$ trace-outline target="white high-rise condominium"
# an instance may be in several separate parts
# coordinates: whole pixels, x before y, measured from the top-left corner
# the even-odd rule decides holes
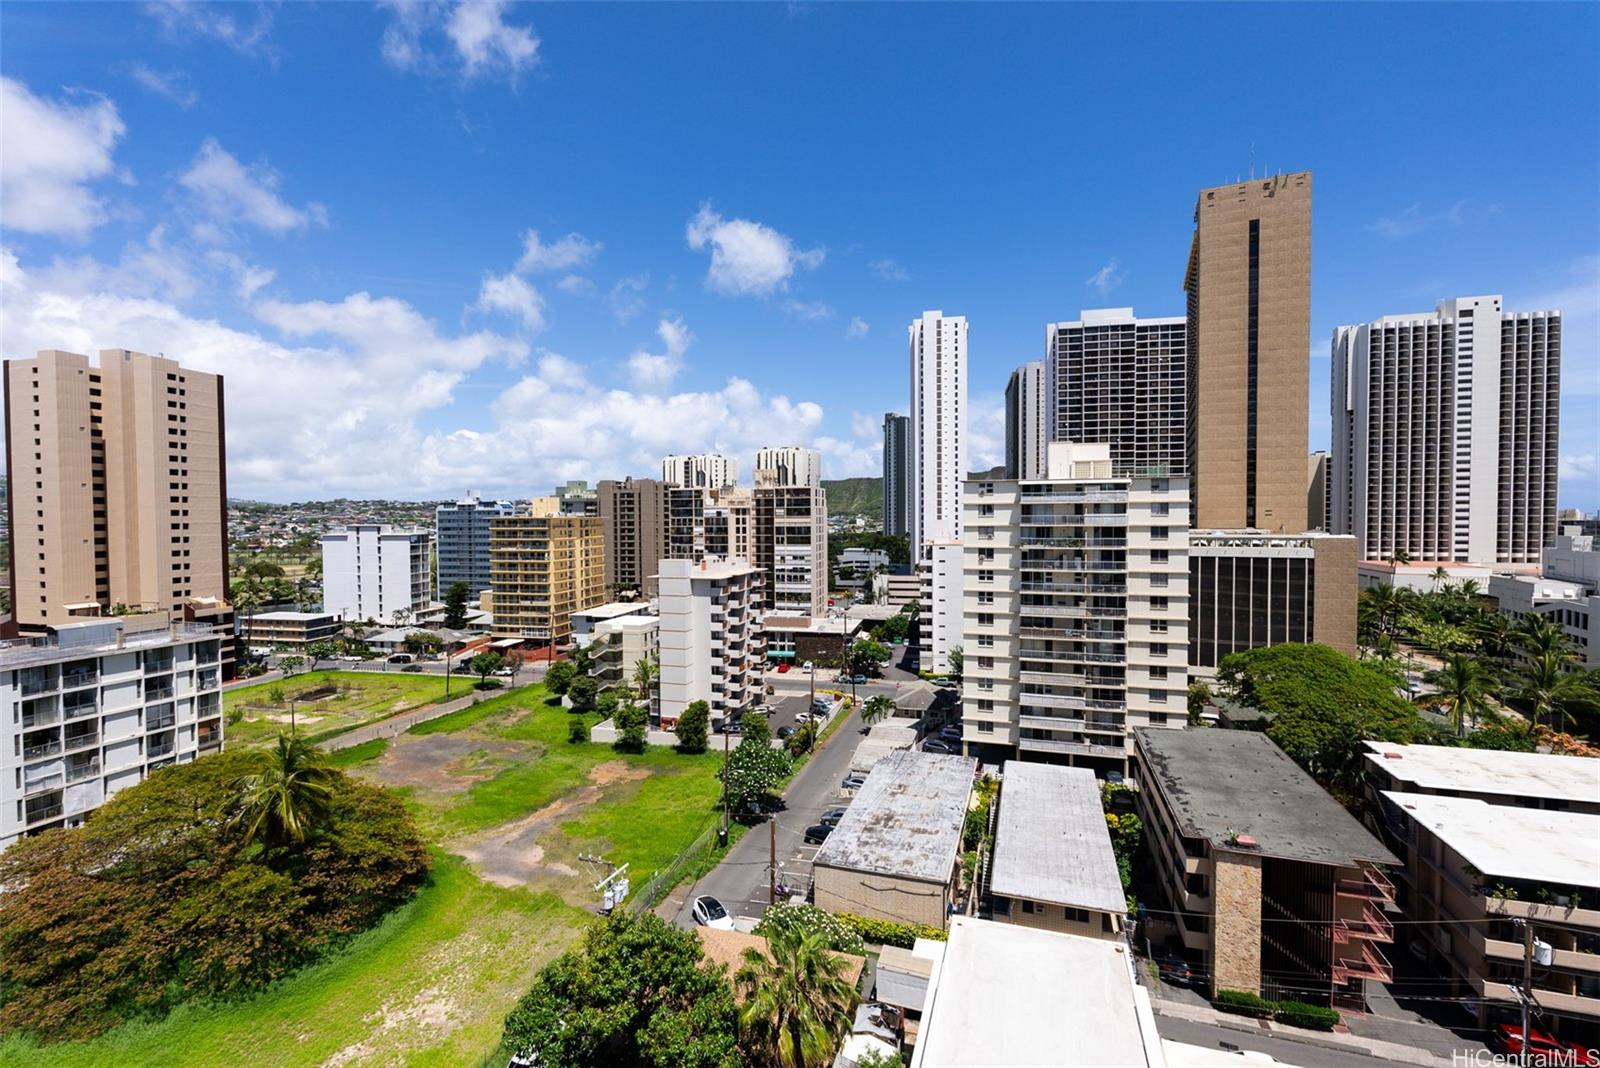
[[[1182,478],[1116,476],[1109,445],[1051,442],[1045,476],[1036,480],[971,480],[966,483],[963,547],[963,741],[969,752],[1069,763],[1103,771],[1125,771],[1134,727],[1186,725],[1188,614],[1188,482]]]
[[[708,489],[717,489],[736,484],[738,479],[738,463],[733,457],[712,453],[707,454],[673,455],[664,458],[662,480],[668,487],[684,487]]]
[[[1008,478],[1041,478],[1046,466],[1047,445],[1050,439],[1050,402],[1047,385],[1049,379],[1046,361],[1035,361],[1026,364],[1012,372],[1005,393],[1006,442],[1005,465]]]
[[[745,559],[707,559],[692,561],[684,559],[661,560],[659,574],[659,700],[662,725],[670,729],[687,706],[698,699],[709,702],[714,721],[724,719],[759,699],[764,643],[758,620],[762,600],[763,572]]]
[[[772,472],[773,485],[815,487],[820,485],[821,461],[818,451],[797,446],[767,447],[758,449],[755,458],[755,470]]]
[[[1535,563],[1545,543],[1556,534],[1561,334],[1560,311],[1505,312],[1499,295],[1443,300],[1434,312],[1386,316],[1372,323],[1335,328],[1332,345],[1332,444],[1329,530],[1355,536],[1361,559],[1387,560],[1402,552],[1415,562]]]
[[[966,423],[968,323],[964,317],[946,316],[938,310],[926,312],[908,327],[911,401],[910,436],[912,475],[910,502],[910,541],[914,558],[920,557],[922,546],[933,541],[960,539],[961,533],[961,485],[966,476],[967,452]]]
[[[429,606],[431,536],[426,530],[372,525],[357,525],[323,534],[324,611],[344,620],[376,620],[382,623],[400,622]]]

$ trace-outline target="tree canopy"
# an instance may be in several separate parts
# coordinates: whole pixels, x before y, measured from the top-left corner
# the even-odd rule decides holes
[[[705,700],[697,700],[689,704],[679,716],[675,728],[679,751],[686,753],[702,753],[707,750],[709,737],[710,707]]]
[[[23,1032],[45,1041],[90,1037],[129,1019],[161,1015],[185,1000],[253,993],[317,957],[345,937],[360,931],[416,892],[427,875],[427,854],[402,803],[395,795],[330,771],[325,819],[309,828],[304,841],[249,841],[246,821],[236,820],[241,783],[268,771],[269,755],[258,751],[230,751],[164,769],[116,794],[79,828],[54,830],[17,842],[0,856],[0,988],[0,1032]]]
[[[573,664],[566,660],[559,660],[550,664],[544,681],[547,688],[550,692],[559,696],[564,696],[575,676],[576,670]]]
[[[542,1068],[608,1068],[619,1065],[697,1068],[735,1068],[743,1063],[738,1048],[738,1019],[732,988],[723,970],[704,964],[699,940],[693,932],[672,927],[648,911],[637,916],[619,913],[589,928],[580,946],[561,955],[539,972],[533,986],[506,1019],[503,1040],[509,1050],[536,1054]]]
[[[443,624],[446,628],[458,630],[465,628],[467,608],[470,597],[470,591],[466,583],[458,581],[452,584],[447,591],[444,598],[445,612]]]

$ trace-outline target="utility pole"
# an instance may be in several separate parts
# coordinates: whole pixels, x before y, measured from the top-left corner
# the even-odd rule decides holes
[[[730,792],[729,771],[729,759],[730,755],[728,725],[725,718],[723,726],[724,748],[724,756],[723,779],[724,786],[723,797],[723,815],[722,824],[719,834],[719,848],[726,846],[729,834],[729,796]]]
[[[445,699],[448,700],[450,693],[451,671],[451,656],[447,647],[444,658],[446,666],[446,678]]]
[[[769,821],[769,848],[770,852],[769,873],[769,905],[776,902],[776,872],[777,868],[776,855],[776,814]]]
[[[1534,945],[1534,933],[1531,923],[1525,921],[1523,925],[1525,934],[1524,945],[1524,958],[1523,981],[1519,996],[1521,1011],[1521,1040],[1520,1063],[1526,1067],[1528,1063],[1529,1031],[1529,1008],[1531,1000],[1531,988]]]

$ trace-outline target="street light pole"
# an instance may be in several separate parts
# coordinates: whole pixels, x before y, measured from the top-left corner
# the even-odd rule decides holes
[[[729,830],[729,796],[730,792],[729,771],[729,760],[730,754],[728,725],[726,720],[723,725],[724,753],[723,782],[724,786],[723,797],[723,813],[722,824],[719,834],[719,846],[725,846],[728,840]]]

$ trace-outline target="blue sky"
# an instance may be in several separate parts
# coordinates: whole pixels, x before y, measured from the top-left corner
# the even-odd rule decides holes
[[[0,155],[0,343],[10,358],[41,348],[147,348],[229,375],[230,491],[265,499],[545,492],[557,479],[652,473],[663,452],[724,448],[748,467],[756,446],[803,441],[821,448],[828,476],[876,473],[881,413],[906,406],[905,324],[927,307],[970,320],[974,466],[999,460],[999,397],[1010,367],[1042,355],[1045,324],[1093,307],[1132,305],[1140,315],[1182,314],[1182,276],[1196,191],[1256,169],[1315,173],[1311,442],[1327,442],[1327,340],[1334,325],[1427,308],[1447,296],[1503,292],[1511,308],[1560,306],[1566,314],[1562,504],[1600,508],[1600,10],[1596,5],[688,6],[9,4],[0,9],[3,151]]]

